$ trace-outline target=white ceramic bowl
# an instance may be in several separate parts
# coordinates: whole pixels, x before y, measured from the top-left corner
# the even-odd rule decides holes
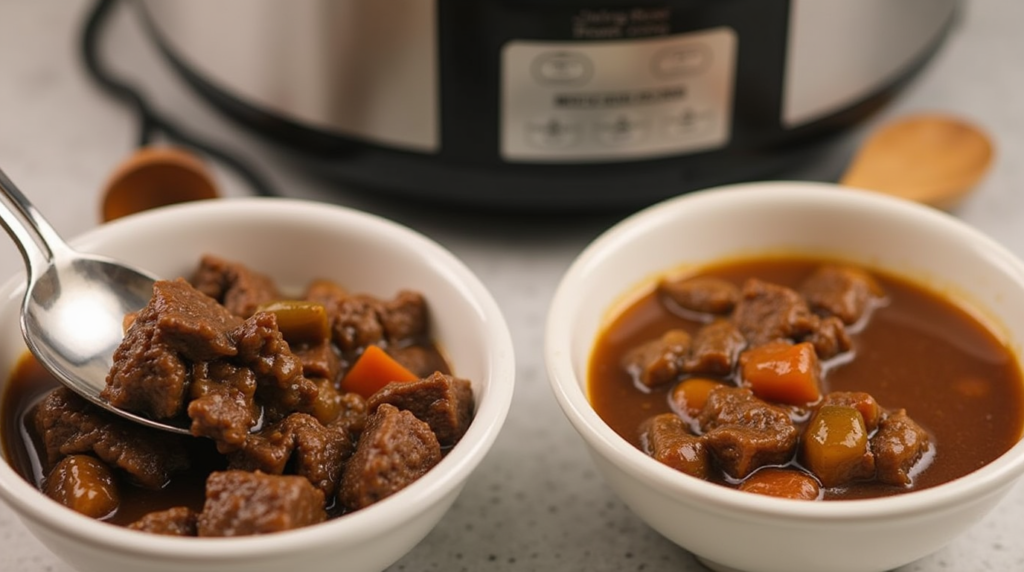
[[[1019,358],[1024,332],[1024,265],[998,244],[954,218],[936,210],[881,195],[824,184],[779,182],[738,185],[688,194],[648,208],[619,223],[595,240],[568,269],[552,301],[546,327],[545,356],[551,384],[561,407],[592,453],[593,460],[615,493],[650,526],[716,569],[767,572],[869,572],[893,569],[935,551],[976,522],[998,502],[1024,470],[1024,443],[1019,443],[994,462],[958,480],[929,489],[884,499],[824,502],[791,501],[741,492],[689,477],[655,461],[617,435],[592,409],[586,393],[588,359],[597,335],[621,305],[660,274],[687,264],[702,264],[733,256],[776,252],[834,255],[907,276],[958,299],[989,318]]]
[[[103,253],[138,265],[166,277],[188,275],[205,252],[242,262],[277,279],[283,287],[299,288],[315,277],[333,278],[353,291],[392,297],[401,287],[422,291],[432,310],[432,334],[449,357],[456,374],[472,380],[477,406],[474,420],[461,442],[432,470],[404,490],[365,509],[321,524],[287,532],[251,537],[207,539],[165,537],[136,532],[88,519],[50,500],[14,472],[6,462],[0,462],[0,496],[19,515],[27,528],[58,556],[82,571],[143,570],[154,572],[202,571],[275,572],[298,570],[379,571],[405,555],[441,519],[493,443],[505,419],[513,395],[514,359],[510,334],[498,306],[479,280],[447,250],[410,229],[374,216],[327,204],[275,199],[230,199],[189,203],[146,212],[106,224],[72,242],[81,250]],[[17,317],[22,278],[14,278],[0,292],[0,370],[5,383],[15,361],[26,351],[19,334]]]

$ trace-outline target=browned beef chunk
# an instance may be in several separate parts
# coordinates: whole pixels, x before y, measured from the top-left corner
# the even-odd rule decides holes
[[[630,374],[634,381],[648,387],[652,387],[677,381],[685,371],[684,365],[690,350],[692,339],[686,331],[679,329],[673,329],[665,332],[661,337],[647,342],[630,350],[623,356],[622,367]]]
[[[750,279],[744,284],[741,297],[733,314],[733,320],[750,346],[755,346],[779,339],[798,339],[811,333],[814,323],[814,317],[803,298],[795,291],[786,287],[755,279]]]
[[[319,303],[324,306],[328,316],[332,316],[336,314],[340,305],[349,295],[345,289],[340,285],[332,281],[324,279],[315,279],[308,284],[304,297],[306,300]]]
[[[658,285],[659,293],[666,297],[680,307],[694,312],[727,315],[732,311],[740,296],[739,289],[733,284],[725,280],[713,277],[692,277],[679,280],[663,280]]]
[[[761,466],[785,464],[793,457],[797,443],[798,431],[786,410],[769,404],[755,397],[749,389],[721,386],[712,390],[697,420],[702,433],[702,437],[714,460],[725,473],[734,478],[742,479]]]
[[[467,380],[436,372],[425,378],[410,382],[392,382],[373,394],[367,401],[368,410],[372,412],[383,403],[388,403],[401,409],[410,411],[419,419],[427,423],[433,431],[442,447],[453,446],[464,435],[473,417],[474,399],[470,382]]]
[[[710,463],[708,453],[702,440],[690,433],[686,424],[681,418],[673,413],[664,413],[645,420],[639,427],[641,443],[645,452],[660,462],[684,473],[703,479],[708,476]]]
[[[128,529],[169,536],[176,536],[193,537],[198,535],[197,524],[198,514],[186,507],[175,507],[165,510],[148,513],[138,520],[128,525]]]
[[[870,433],[874,432],[878,427],[883,411],[875,400],[870,394],[863,392],[832,392],[825,395],[821,402],[820,406],[833,405],[853,407],[861,413],[865,426],[866,431]]]
[[[330,311],[333,307],[332,320],[332,332],[333,340],[343,352],[350,352],[383,341],[393,345],[425,335],[428,327],[428,314],[425,300],[420,293],[411,291],[400,291],[394,299],[384,301],[368,295],[351,295],[339,300],[334,299],[324,307]],[[329,296],[329,294],[318,292],[320,296]]]
[[[255,312],[259,305],[281,299],[281,295],[273,281],[268,277],[241,264],[210,255],[204,255],[191,281],[199,291],[221,303],[231,313],[246,319]]]
[[[833,315],[815,320],[812,332],[803,339],[812,344],[819,359],[825,360],[850,350],[852,346],[852,342],[842,321]]]
[[[274,313],[257,312],[232,333],[239,351],[234,361],[239,365],[252,369],[257,381],[257,394],[262,404],[267,422],[277,422],[293,412],[311,412],[317,397],[317,388],[314,382],[304,377],[302,365],[280,333]]]
[[[189,464],[184,443],[179,436],[143,427],[106,412],[89,403],[66,388],[59,388],[47,396],[37,407],[34,414],[34,423],[38,434],[42,436],[49,464],[53,465],[66,455],[91,453],[109,465],[123,470],[142,486],[153,489],[160,489],[168,482],[172,474],[188,468]]]
[[[323,378],[333,380],[339,379],[342,368],[342,361],[333,345],[327,341],[326,342],[314,345],[305,345],[291,348],[302,364],[303,376],[310,378]]]
[[[248,368],[236,366],[225,361],[196,363],[193,368],[193,380],[191,386],[191,400],[186,411],[191,421],[191,433],[196,436],[207,437],[214,440],[219,451],[225,454],[236,450],[244,444],[251,430],[260,421],[261,409],[254,403],[257,386],[255,374]]]
[[[427,305],[421,293],[404,290],[398,293],[394,299],[384,302],[381,320],[385,336],[392,343],[422,336],[427,333],[428,321]]]
[[[200,293],[182,279],[171,281],[158,281],[154,286],[154,294],[149,304],[136,315],[124,339],[115,352],[113,366],[101,395],[115,406],[158,419],[165,419],[179,415],[184,409],[187,395],[188,369],[190,363],[235,355],[236,349],[229,332],[241,322],[212,299]]]
[[[426,423],[416,418],[411,412],[400,410],[390,404],[382,403],[368,419],[366,428],[361,435],[355,453],[346,465],[338,497],[341,504],[350,510],[356,510],[368,506],[401,490],[422,476],[441,460],[440,448],[434,433]]]
[[[332,338],[335,344],[344,352],[349,352],[380,342],[384,337],[384,328],[380,319],[383,310],[379,301],[369,296],[349,296],[340,301],[332,318]]]
[[[399,363],[411,372],[420,377],[426,377],[436,371],[444,373],[451,373],[447,364],[439,352],[421,345],[412,345],[408,346],[393,346],[387,348],[387,353]]]
[[[876,480],[893,485],[907,486],[912,484],[911,471],[930,449],[930,439],[928,433],[907,415],[905,410],[901,409],[885,415],[880,423],[877,431],[871,439],[871,448],[875,456],[876,470]]]
[[[311,415],[296,413],[281,421],[249,436],[242,449],[229,456],[229,468],[252,471],[257,470],[271,474],[282,474],[286,471],[305,477],[328,497],[333,494],[339,481],[343,465],[353,451],[354,445],[345,426],[337,425],[324,425]]]
[[[884,291],[871,275],[862,269],[850,266],[829,264],[818,267],[799,288],[812,310],[828,315],[836,316],[845,324],[850,325],[860,320],[872,303],[884,296]]]
[[[702,327],[694,336],[689,355],[684,364],[684,368],[688,373],[725,376],[732,372],[736,364],[740,352],[745,348],[746,342],[742,335],[732,322],[722,319]]]
[[[318,523],[326,519],[323,493],[302,476],[269,475],[259,472],[229,470],[211,473],[206,484],[206,500],[202,511],[198,517],[197,529],[200,537],[223,537],[262,534],[284,531]]]
[[[359,435],[365,428],[369,412],[366,399],[354,392],[341,393],[340,406],[340,410],[338,414],[329,424],[347,428],[350,434],[355,435]]]

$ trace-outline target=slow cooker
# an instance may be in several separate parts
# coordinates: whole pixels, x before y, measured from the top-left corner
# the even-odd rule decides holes
[[[638,206],[701,187],[770,176],[808,158],[827,139],[862,120],[889,100],[941,45],[957,14],[957,0],[418,0],[138,0],[146,31],[181,76],[215,107],[266,138],[311,169],[356,187],[393,195],[497,208],[584,209]]]

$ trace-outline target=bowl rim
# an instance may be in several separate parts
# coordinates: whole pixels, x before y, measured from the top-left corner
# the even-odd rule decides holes
[[[292,198],[266,197],[244,197],[195,201],[156,208],[109,222],[77,236],[68,243],[87,251],[99,245],[131,237],[134,233],[157,224],[168,230],[197,219],[288,214],[291,220],[324,220],[389,237],[419,251],[441,269],[459,289],[472,295],[469,301],[485,321],[483,328],[493,352],[486,366],[487,385],[484,397],[478,400],[474,419],[461,441],[435,467],[405,489],[366,508],[316,525],[272,534],[226,538],[184,538],[143,533],[92,519],[54,503],[14,471],[7,462],[0,462],[0,497],[21,517],[81,542],[112,548],[122,553],[161,557],[183,562],[212,562],[242,559],[255,560],[274,553],[293,552],[331,543],[358,544],[388,532],[409,515],[422,513],[447,495],[459,491],[495,441],[507,417],[514,391],[515,361],[511,334],[499,305],[478,277],[454,254],[426,235],[382,216],[339,205]],[[23,275],[15,275],[0,286],[0,303],[16,303],[24,289]]]
[[[950,506],[1000,491],[1024,473],[1024,437],[998,458],[963,477],[926,489],[887,497],[827,502],[807,502],[746,493],[685,475],[649,457],[612,430],[591,407],[584,386],[574,372],[570,341],[581,289],[587,287],[583,277],[600,258],[652,226],[664,224],[691,207],[736,202],[753,209],[770,201],[813,205],[817,208],[833,208],[848,205],[870,206],[952,233],[964,241],[971,241],[1024,282],[1024,264],[1001,244],[948,213],[895,197],[829,183],[798,181],[774,181],[733,184],[691,192],[651,205],[614,224],[592,241],[569,266],[551,299],[545,330],[544,351],[550,386],[565,416],[594,452],[643,483],[684,502],[774,524],[782,519],[808,526],[834,521],[860,522],[933,513],[937,507]],[[639,286],[645,277],[637,276],[633,286]]]

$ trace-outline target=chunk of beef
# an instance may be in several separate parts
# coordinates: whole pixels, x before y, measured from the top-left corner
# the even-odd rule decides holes
[[[341,504],[350,510],[356,510],[370,505],[399,491],[414,482],[441,461],[440,446],[434,433],[426,423],[416,418],[411,412],[398,409],[387,403],[382,403],[368,419],[366,428],[361,435],[355,453],[346,465],[338,497]]]
[[[825,360],[850,350],[853,345],[844,325],[840,319],[834,316],[829,316],[824,318],[815,319],[812,332],[803,339],[812,344],[817,355],[821,360]]]
[[[183,411],[187,392],[188,368],[191,363],[235,355],[236,349],[229,332],[241,322],[212,299],[199,292],[182,279],[154,283],[154,294],[148,305],[138,313],[114,355],[114,362],[101,396],[116,406],[158,419],[172,418]]]
[[[246,319],[254,314],[260,305],[283,298],[272,279],[241,264],[210,255],[204,255],[191,280],[198,290],[222,304],[231,313]]]
[[[431,347],[420,345],[410,345],[408,346],[392,346],[387,348],[387,353],[407,369],[419,377],[426,377],[436,371],[447,374],[451,373],[442,355]]]
[[[225,454],[236,450],[244,444],[252,428],[256,426],[261,417],[261,408],[254,402],[257,386],[255,375],[251,369],[234,365],[225,361],[198,363],[194,365],[190,395],[192,399],[189,403],[187,410],[191,423],[191,434],[212,439],[221,453]]]
[[[333,316],[337,313],[340,306],[349,295],[345,288],[335,282],[325,279],[315,279],[310,282],[303,297],[306,300],[319,303],[324,306],[328,316]]]
[[[658,292],[682,308],[694,312],[721,315],[727,315],[733,310],[740,296],[739,289],[733,284],[723,279],[712,277],[691,277],[678,280],[662,280],[658,285]]]
[[[332,333],[332,340],[344,352],[351,352],[379,342],[384,339],[384,328],[380,318],[383,311],[381,303],[373,297],[356,295],[347,297],[340,301],[331,319]]]
[[[622,366],[631,376],[635,382],[648,387],[652,387],[676,381],[685,371],[685,362],[690,351],[691,337],[686,331],[679,329],[670,329],[658,338],[647,342],[628,351],[623,357]]]
[[[291,348],[302,364],[303,376],[310,378],[324,378],[332,380],[339,379],[342,369],[342,359],[330,341],[313,345],[305,345]]]
[[[366,399],[359,394],[354,392],[341,393],[340,404],[340,410],[338,414],[330,423],[332,425],[346,428],[351,435],[359,435],[365,429],[369,412]]]
[[[189,463],[184,442],[180,436],[143,427],[102,410],[65,388],[58,388],[43,399],[34,412],[34,425],[45,446],[48,464],[54,465],[64,456],[90,452],[109,465],[125,471],[141,486],[152,489],[160,489],[168,482],[172,474],[188,468]]]
[[[271,533],[294,529],[325,521],[324,494],[303,477],[286,475],[269,475],[259,472],[229,470],[211,473],[206,482],[206,501],[197,521],[198,535],[202,537],[225,537]]]
[[[372,412],[383,403],[388,403],[398,408],[412,412],[419,419],[427,423],[435,434],[441,447],[448,447],[457,443],[465,433],[473,417],[474,398],[470,381],[437,372],[429,376],[416,381],[390,383],[373,394],[367,401],[368,410]]]
[[[391,300],[384,302],[382,307],[381,322],[385,336],[390,343],[394,344],[401,341],[412,339],[426,335],[428,330],[428,318],[427,305],[423,296],[418,292],[402,290]]]
[[[803,282],[799,289],[813,311],[837,317],[845,324],[850,325],[859,321],[874,303],[884,297],[884,291],[874,278],[863,269],[851,266],[834,264],[827,264],[819,267]]]
[[[697,420],[703,439],[713,459],[724,472],[733,478],[742,479],[760,467],[767,465],[783,465],[793,457],[797,443],[798,431],[786,410],[769,404],[755,397],[749,389],[721,386],[712,390]]]
[[[148,513],[138,520],[129,524],[128,528],[134,530],[155,534],[171,536],[194,537],[198,535],[198,513],[187,507],[175,507],[165,510]]]
[[[755,472],[739,484],[738,490],[775,497],[811,501],[820,499],[822,495],[820,486],[814,477],[799,470],[767,467]]]
[[[725,376],[732,372],[736,365],[739,354],[745,348],[746,342],[739,330],[733,323],[727,320],[721,319],[706,325],[699,329],[693,339],[688,358],[684,361],[684,368],[688,373]]]
[[[385,342],[389,345],[408,345],[403,343],[426,335],[428,331],[428,312],[425,300],[421,294],[417,292],[403,290],[398,293],[394,299],[385,301],[368,295],[351,295],[324,306],[329,309],[335,308],[331,319],[333,340],[343,352],[351,352],[369,345]]]
[[[645,452],[660,462],[677,470],[702,479],[708,476],[710,463],[708,453],[702,440],[689,432],[686,423],[678,416],[673,413],[664,413],[649,418],[640,425],[640,441]]]
[[[870,442],[876,461],[876,481],[901,486],[908,486],[912,484],[911,474],[916,465],[925,459],[931,448],[929,435],[925,430],[908,416],[905,410],[901,409],[885,415],[881,421],[877,431],[872,437]]]
[[[790,288],[756,279],[750,279],[744,283],[739,301],[733,313],[734,322],[750,346],[755,346],[779,339],[799,339],[811,333],[814,325],[814,317],[803,298],[796,292]]]
[[[291,350],[278,329],[275,315],[267,312],[257,312],[231,333],[239,351],[234,361],[239,365],[252,369],[257,383],[257,397],[261,402],[267,422],[277,422],[293,412],[311,412],[317,396],[317,387],[314,382],[304,377],[301,361]]]
[[[252,471],[257,470],[271,474],[283,474],[286,470],[306,478],[327,497],[333,494],[339,481],[344,463],[352,453],[354,446],[345,425],[324,425],[311,415],[295,413],[283,420],[249,436],[242,448],[229,456],[229,468]]]

